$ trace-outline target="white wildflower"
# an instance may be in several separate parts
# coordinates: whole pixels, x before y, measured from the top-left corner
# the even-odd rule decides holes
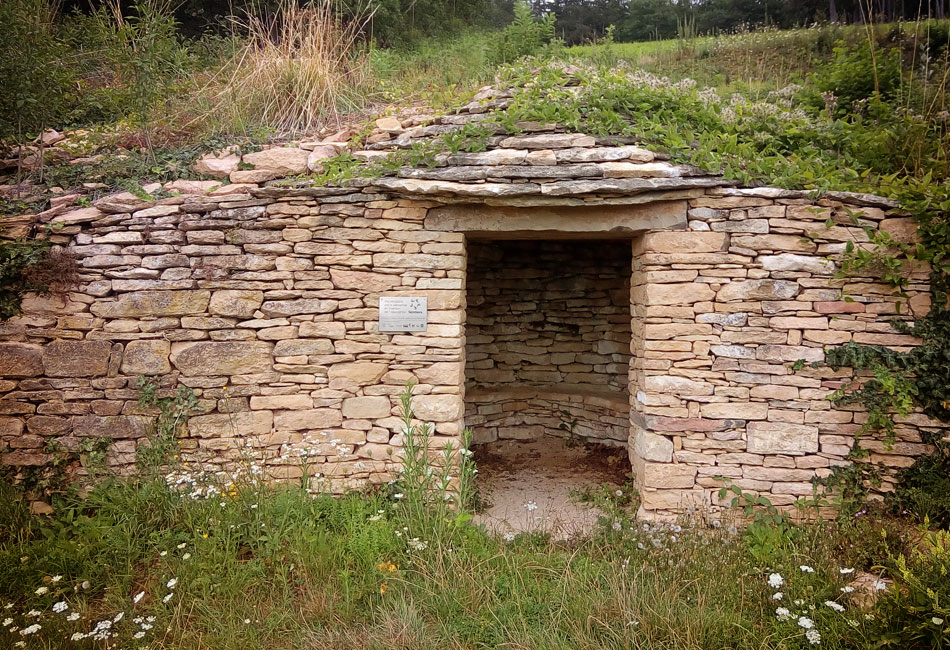
[[[808,630],[814,628],[814,621],[811,619],[803,616],[798,618],[797,624],[802,628]]]
[[[882,580],[876,580],[872,585],[874,589],[878,591],[882,591],[886,589],[887,588],[887,584]]]
[[[178,581],[177,578],[172,578],[166,584],[167,589],[172,589],[176,586]]]
[[[783,599],[784,595],[782,592],[776,592],[772,597],[773,600],[779,600],[779,601]]]
[[[62,580],[63,576],[61,575],[56,575],[51,578],[51,583],[56,583]]]
[[[173,591],[172,593],[167,594],[163,599],[162,603],[167,603],[174,595]]]
[[[21,636],[25,636],[33,634],[37,632],[41,629],[41,625],[36,623],[34,624],[22,629],[19,633]]]
[[[776,573],[771,573],[768,578],[768,585],[773,588],[776,589],[780,587],[784,584],[784,579],[780,574]]]
[[[843,568],[839,570],[839,574],[845,575],[853,573],[856,570],[853,568]]]
[[[64,601],[59,601],[53,605],[52,610],[56,613],[60,613],[68,609],[68,604]]]
[[[79,641],[85,638],[87,636],[86,635],[80,632],[76,632],[71,635],[70,640],[74,642]]]
[[[45,586],[40,586],[42,587],[37,588],[34,593],[37,595],[43,595],[47,593],[48,593],[49,589]]]
[[[132,635],[134,639],[140,639],[144,637],[146,633],[146,632],[141,630]]]
[[[775,611],[776,616],[779,621],[783,621],[787,620],[790,616],[790,610],[786,608],[782,607],[778,607]]]
[[[4,619],[3,618],[2,625],[4,627],[9,627],[13,622],[13,618],[8,617]]]
[[[813,573],[815,572],[814,568],[811,567],[806,565],[802,565],[801,564],[800,569],[803,573]]]
[[[88,590],[91,586],[90,582],[88,581],[83,581],[80,586],[84,590]]]
[[[815,645],[819,644],[821,640],[821,636],[818,630],[814,629],[811,629],[806,632],[805,636],[811,645]]]
[[[523,507],[528,511],[532,511],[536,510],[538,506],[537,505],[534,501],[530,501],[530,502],[525,503]]]
[[[74,611],[69,614],[66,618],[67,621],[74,621],[79,619],[80,617],[79,613]]]
[[[120,621],[124,618],[124,612],[119,612],[113,619],[113,623],[117,623]]]
[[[934,617],[931,619],[934,624],[938,626],[942,625],[944,623],[944,619],[938,617]]]
[[[35,609],[30,609],[26,614],[27,617],[37,617],[41,616],[41,612],[40,611]]]
[[[843,593],[850,593],[854,592],[855,588],[850,586],[845,586],[839,590]]]
[[[824,603],[826,606],[839,613],[845,611],[845,607],[836,602],[828,600]]]
[[[187,544],[183,542],[183,543],[178,544],[177,547],[178,549],[182,549],[186,547]]]
[[[183,560],[187,560],[191,558],[191,553],[184,553],[182,557]]]
[[[510,532],[506,532],[503,536],[503,540],[506,542],[510,542],[514,541],[515,537],[515,534]]]
[[[251,620],[249,619],[244,619],[244,623],[246,624],[250,624],[251,622]]]
[[[146,592],[142,591],[135,595],[133,599],[133,603],[137,604],[144,596]]]

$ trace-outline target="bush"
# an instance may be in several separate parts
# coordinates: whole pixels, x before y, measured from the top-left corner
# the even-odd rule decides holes
[[[514,21],[505,28],[499,36],[490,55],[490,60],[493,65],[512,62],[524,56],[537,54],[554,41],[555,29],[555,17],[553,13],[549,13],[539,19],[534,18],[530,5],[524,2],[516,2],[514,6]]]
[[[59,249],[52,249],[46,241],[0,241],[0,320],[5,320],[20,313],[21,300],[28,292],[46,295],[64,290],[78,281],[76,259]]]
[[[932,440],[935,447],[934,453],[918,457],[912,465],[902,470],[897,477],[899,481],[891,498],[893,506],[898,512],[907,512],[920,521],[928,520],[932,523],[942,528],[950,527],[950,444],[940,439]]]
[[[852,47],[840,43],[835,49],[833,58],[816,72],[813,79],[815,88],[827,98],[822,103],[828,107],[831,114],[842,117],[852,111],[855,104],[870,99],[889,100],[896,96],[901,86],[901,55],[899,49],[893,48],[872,50],[869,44],[865,43]]]
[[[922,550],[914,551],[908,558],[901,554],[892,561],[890,571],[895,580],[895,588],[888,591],[881,601],[875,615],[878,625],[877,636],[880,646],[907,649],[944,648],[950,640],[950,531],[939,531],[925,536]]]
[[[67,112],[74,96],[77,79],[73,64],[73,52],[57,35],[54,22],[56,11],[46,0],[4,0],[0,5],[0,32],[2,36],[0,48],[0,138],[12,137],[21,141],[27,134],[36,133],[59,123]]]

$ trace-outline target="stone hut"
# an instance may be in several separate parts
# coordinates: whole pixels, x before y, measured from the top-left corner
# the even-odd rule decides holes
[[[812,480],[845,463],[864,414],[858,407],[836,408],[826,398],[852,375],[850,369],[792,368],[797,360],[822,361],[826,347],[853,341],[906,349],[918,341],[893,330],[889,320],[917,318],[929,309],[926,273],[915,278],[907,298],[899,299],[876,277],[836,277],[837,261],[847,242],[869,242],[865,227],[885,229],[898,238],[913,237],[914,225],[889,199],[860,194],[737,187],[726,179],[677,164],[628,140],[563,132],[559,127],[524,123],[521,135],[495,135],[484,152],[438,155],[435,164],[324,187],[273,181],[320,166],[320,160],[346,147],[367,162],[453,130],[505,104],[505,93],[487,89],[472,104],[451,115],[383,119],[359,151],[337,137],[243,155],[235,154],[202,158],[199,170],[221,181],[178,181],[164,187],[177,195],[148,202],[124,192],[79,209],[65,196],[44,213],[2,224],[13,230],[37,219],[80,260],[82,283],[67,299],[28,298],[23,315],[0,325],[0,436],[3,465],[46,464],[49,440],[75,451],[84,437],[110,437],[109,462],[120,470],[129,468],[149,430],[149,417],[138,404],[140,375],[152,377],[167,389],[182,383],[196,392],[203,412],[191,418],[181,452],[209,464],[226,462],[244,448],[263,456],[277,477],[300,476],[293,446],[307,444],[312,473],[334,492],[394,479],[401,445],[397,394],[414,380],[416,417],[433,424],[437,442],[458,441],[464,426],[472,429],[477,443],[565,434],[565,420],[584,439],[627,448],[645,513],[660,514],[715,501],[721,475],[783,507],[812,492]],[[926,450],[920,431],[941,426],[918,414],[900,419],[894,446],[867,438],[872,459],[898,468]]]

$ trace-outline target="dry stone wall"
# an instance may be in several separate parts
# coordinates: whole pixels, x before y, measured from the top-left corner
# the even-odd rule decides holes
[[[207,467],[246,453],[267,461],[275,477],[300,477],[300,454],[305,453],[313,474],[334,491],[366,482],[390,481],[401,443],[396,394],[410,381],[417,382],[415,410],[434,426],[438,441],[457,440],[462,421],[464,242],[461,234],[423,230],[428,204],[345,190],[327,190],[297,195],[293,192],[172,197],[142,208],[133,201],[98,205],[58,231],[81,266],[83,285],[66,299],[30,298],[24,304],[24,315],[2,324],[0,404],[4,465],[35,466],[49,462],[50,441],[75,452],[84,438],[111,438],[108,462],[120,471],[129,470],[149,431],[152,414],[139,406],[139,376],[154,377],[168,395],[178,383],[195,390],[201,410],[189,423],[181,454]],[[429,300],[428,329],[421,334],[379,334],[376,326],[378,298],[382,295],[423,295]]]
[[[809,364],[824,360],[824,347],[853,341],[905,350],[919,341],[892,328],[891,319],[912,320],[930,310],[926,268],[917,270],[905,301],[876,277],[838,277],[836,260],[850,241],[859,246],[869,242],[865,227],[884,229],[905,242],[914,237],[914,221],[853,197],[850,203],[832,199],[813,200],[799,193],[776,190],[729,190],[716,190],[690,201],[688,231],[648,232],[635,243],[631,300],[634,309],[630,455],[646,510],[674,511],[690,505],[716,503],[717,476],[727,477],[742,489],[767,494],[774,504],[788,507],[799,497],[813,495],[812,479],[829,475],[832,467],[849,463],[848,454],[867,414],[857,407],[833,407],[827,396],[853,378],[851,369],[814,368]],[[900,418],[893,447],[874,437],[862,439],[862,447],[871,450],[870,461],[901,468],[929,449],[921,441],[921,429],[942,430],[942,425],[919,415]],[[791,367],[800,359],[809,363],[798,371]]]

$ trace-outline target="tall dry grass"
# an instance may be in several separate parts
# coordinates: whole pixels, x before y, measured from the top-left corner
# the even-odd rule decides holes
[[[211,132],[253,134],[265,129],[275,135],[310,133],[328,125],[339,124],[342,113],[362,108],[372,90],[368,57],[361,38],[363,28],[372,14],[364,12],[357,18],[344,21],[327,3],[300,6],[292,0],[282,0],[277,10],[271,15],[252,15],[235,21],[235,37],[240,45],[216,73],[198,91],[195,98],[199,105],[196,121]]]

